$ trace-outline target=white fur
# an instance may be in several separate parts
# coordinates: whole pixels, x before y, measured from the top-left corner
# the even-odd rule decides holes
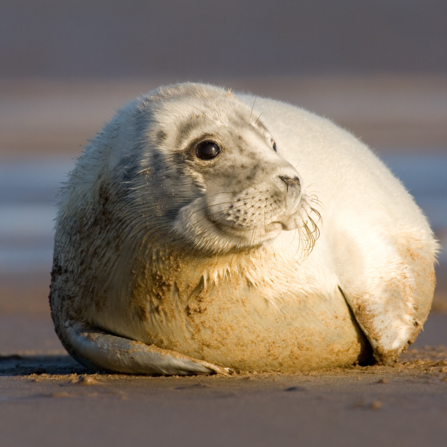
[[[413,279],[414,273],[396,247],[400,234],[410,248],[414,244],[427,256],[432,267],[438,247],[425,217],[402,185],[370,150],[356,138],[324,119],[286,104],[267,99],[257,98],[254,111],[262,115],[262,119],[278,143],[279,153],[297,168],[322,204],[320,211],[324,225],[320,231],[329,238],[317,243],[328,243],[330,260],[319,260],[331,273],[336,275],[346,298],[374,348],[386,352],[402,352],[413,332],[415,319],[421,327],[426,317],[415,317],[414,307],[419,305]],[[400,296],[388,297],[387,282],[398,276],[405,283]],[[341,259],[337,250],[343,244],[355,244],[359,251],[350,259]],[[362,321],[367,313],[374,331],[373,338],[369,333],[371,328],[364,327]],[[253,104],[253,97],[244,94],[241,99],[248,104]],[[282,233],[277,239],[278,243],[286,234]],[[365,306],[362,312],[357,310],[359,305]],[[290,255],[295,248],[289,245]],[[316,250],[309,260],[318,255]]]
[[[417,336],[428,314],[434,287],[433,267],[437,246],[426,219],[402,185],[367,147],[350,134],[323,118],[281,102],[245,95],[234,95],[212,86],[185,84],[154,91],[126,105],[91,143],[79,160],[67,184],[61,192],[55,248],[55,266],[66,271],[53,279],[52,292],[53,319],[63,340],[66,320],[81,318],[93,325],[134,340],[152,340],[151,334],[158,331],[162,339],[176,333],[188,340],[179,322],[168,326],[163,318],[144,322],[126,314],[129,304],[129,284],[134,275],[165,275],[172,287],[163,299],[180,300],[177,284],[202,283],[205,291],[241,280],[259,291],[259,304],[264,299],[281,311],[282,304],[307,300],[310,308],[314,305],[310,297],[320,297],[329,302],[341,292],[370,343],[379,362],[391,362]],[[89,241],[89,227],[94,233],[102,217],[96,214],[104,185],[108,185],[106,204],[101,205],[121,218],[120,223],[109,223]],[[211,161],[199,161],[192,150],[200,139],[212,139],[223,148],[222,154]],[[187,265],[177,273],[167,270],[167,260],[173,253]],[[71,305],[63,296],[65,289],[82,310],[83,316],[69,317]],[[79,358],[86,348],[72,335],[66,343]],[[107,305],[101,308],[87,303],[103,293],[107,295]],[[83,293],[93,290],[91,298],[81,296],[79,278],[85,276],[88,285],[82,284]],[[280,180],[285,176],[299,183],[299,187]],[[89,271],[78,267],[81,258],[89,264]],[[88,348],[90,363],[98,346]],[[117,198],[120,190],[126,190],[125,199]],[[99,361],[99,366],[110,367],[110,361]],[[113,248],[115,241],[122,241],[119,248]]]

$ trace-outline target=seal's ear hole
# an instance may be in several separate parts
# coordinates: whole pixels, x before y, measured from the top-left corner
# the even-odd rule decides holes
[[[276,143],[273,143],[273,149],[276,153],[277,152],[277,148]]]
[[[206,140],[208,141],[203,141],[197,145],[196,150],[196,157],[202,160],[209,160],[214,158],[218,156],[221,151],[221,149],[218,144],[212,141]]]

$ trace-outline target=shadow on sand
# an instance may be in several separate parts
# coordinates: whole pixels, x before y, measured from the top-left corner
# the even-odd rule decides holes
[[[25,376],[33,374],[65,375],[76,374],[84,374],[90,372],[68,355],[15,355],[0,356],[0,376]]]

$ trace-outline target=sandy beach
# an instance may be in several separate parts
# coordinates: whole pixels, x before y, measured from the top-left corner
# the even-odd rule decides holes
[[[41,445],[91,446],[98,445],[120,446],[133,443],[149,445],[221,446],[324,445],[350,446],[401,445],[411,446],[442,445],[446,433],[445,420],[447,412],[447,351],[426,350],[419,353],[424,357],[429,357],[430,361],[416,360],[416,354],[394,368],[372,367],[288,376],[247,374],[229,378],[215,377],[164,378],[119,376],[115,375],[88,375],[72,361],[62,356],[21,356],[0,359],[0,428],[2,444],[10,446]]]
[[[89,373],[66,354],[53,330],[48,304],[50,262],[46,260],[32,267],[0,272],[0,446],[85,446],[96,445],[121,446],[133,443],[164,446],[243,446],[330,445],[399,446],[443,445],[447,431],[447,263],[442,260],[437,267],[438,285],[432,312],[419,338],[394,367],[371,366],[291,375],[243,373],[225,377],[145,377]],[[447,151],[447,81],[445,77],[407,77],[244,79],[212,80],[229,87],[289,101],[328,117],[356,134],[380,155],[443,154]],[[164,82],[153,79],[128,82],[98,82],[0,81],[0,163],[41,162],[78,156],[86,143],[125,101]],[[0,198],[6,206],[34,203],[32,189],[15,200],[11,191],[3,191]],[[447,240],[447,229],[439,225],[436,229],[439,240]],[[45,204],[54,200],[45,198]]]
[[[255,447],[286,446],[443,446],[447,437],[447,89],[446,26],[447,4],[446,0],[354,2],[227,0],[223,2],[170,0],[135,1],[107,0],[66,2],[2,0],[0,20],[0,447],[179,446]],[[368,144],[403,182],[427,216],[443,248],[436,267],[438,281],[432,311],[418,339],[393,367],[368,366],[293,375],[242,373],[224,377],[144,377],[90,373],[69,357],[54,333],[48,302],[56,192],[85,145],[125,102],[160,85],[188,80],[215,83],[237,91],[245,91],[290,102],[333,120]]]

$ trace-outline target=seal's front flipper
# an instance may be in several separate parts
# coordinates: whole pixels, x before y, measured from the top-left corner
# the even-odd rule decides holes
[[[436,246],[430,236],[423,230],[399,231],[395,233],[391,231],[387,234],[375,233],[372,227],[370,232],[365,232],[362,236],[364,245],[357,243],[355,239],[350,239],[346,246],[351,246],[352,252],[344,254],[343,263],[344,268],[339,271],[339,280],[340,288],[358,323],[372,346],[375,358],[379,364],[393,364],[398,358],[399,354],[415,341],[426,320],[430,310],[435,284],[434,257]],[[368,244],[363,240],[369,236]]]
[[[79,323],[69,323],[65,326],[66,332],[66,338],[70,354],[79,362],[90,369],[107,371],[119,373],[165,375],[225,374],[230,370],[168,350],[161,349],[155,346],[113,335],[100,330],[89,328]]]
[[[400,353],[413,343],[422,328],[426,315],[418,315],[416,302],[420,301],[415,298],[409,277],[397,276],[390,278],[380,278],[382,282],[367,290],[360,293],[358,288],[354,293],[348,289],[343,289],[343,294],[359,325],[368,339],[373,349],[375,359],[380,364],[392,364],[396,362]]]

